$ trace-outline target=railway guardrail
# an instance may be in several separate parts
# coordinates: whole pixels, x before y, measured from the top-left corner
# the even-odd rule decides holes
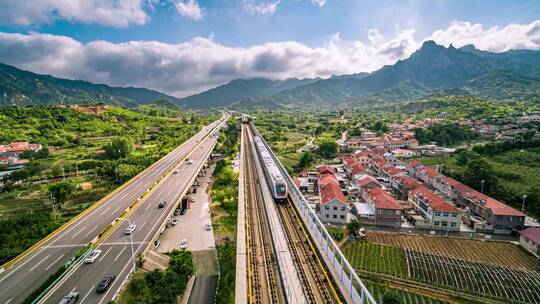
[[[377,303],[346,258],[332,238],[321,221],[309,205],[307,201],[295,184],[277,157],[252,123],[251,125],[252,129],[256,135],[261,137],[262,141],[277,165],[287,183],[290,195],[302,219],[315,241],[322,250],[320,253],[331,263],[326,267],[333,268],[334,272],[339,277],[334,276],[334,280],[339,280],[346,290],[344,290],[352,301],[356,304],[365,304],[363,303],[377,304]]]

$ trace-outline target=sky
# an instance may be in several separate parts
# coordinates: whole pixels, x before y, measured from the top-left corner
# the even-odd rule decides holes
[[[499,52],[515,49],[540,49],[540,1],[458,0],[172,0],[41,0],[37,1],[0,0],[0,62],[33,72],[71,79],[80,79],[117,86],[145,87],[181,97],[196,93],[241,78],[264,77],[274,79],[317,77],[373,71],[409,56],[427,40],[433,40],[441,45],[458,47],[473,43],[478,49]]]

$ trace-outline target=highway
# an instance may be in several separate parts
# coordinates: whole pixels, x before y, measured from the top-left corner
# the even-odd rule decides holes
[[[74,271],[63,280],[43,299],[42,303],[58,303],[62,297],[73,291],[79,292],[80,298],[79,303],[106,303],[111,299],[133,267],[132,254],[132,249],[129,235],[125,235],[124,231],[128,224],[126,219],[97,249],[103,250],[101,255],[93,264],[80,264],[75,267]],[[171,174],[159,184],[156,188],[129,217],[132,223],[138,225],[132,236],[134,256],[143,251],[146,246],[170,212],[176,205],[172,203],[184,189],[190,186],[190,178],[197,174],[195,169],[202,165],[210,154],[217,137],[207,137],[189,158],[194,161],[191,165],[183,161],[177,168],[178,174]],[[95,290],[97,285],[102,278],[110,274],[116,275],[116,280],[108,289],[106,293],[98,294]],[[158,210],[158,204],[163,200],[167,202],[166,207]],[[201,222],[201,227],[205,224]]]
[[[166,200],[171,198],[178,188],[183,187],[187,177],[200,160],[204,148],[199,144],[203,139],[215,141],[216,138],[207,137],[225,118],[212,123],[134,178],[126,183],[124,187],[115,192],[61,231],[55,234],[38,248],[19,261],[4,273],[0,274],[0,302],[5,304],[22,303],[29,294],[40,285],[83,246],[97,237],[99,233],[119,216],[175,165],[179,161],[189,152],[195,149],[193,156],[194,162],[189,169],[182,163],[178,174],[172,174],[157,185],[151,194],[147,196],[132,216],[137,226],[134,236],[134,242],[138,242],[135,247],[142,247],[140,243],[152,228],[156,226],[161,217],[168,208],[172,208],[172,204],[168,204],[166,208],[157,211],[148,204],[157,205],[157,201],[162,198]],[[82,265],[91,267],[99,266],[102,261],[114,262],[113,266],[123,263],[126,257],[131,255],[131,246],[127,249],[121,245],[115,244],[127,241],[122,232],[125,227],[121,225],[101,246],[103,253],[95,265]],[[96,284],[99,278],[92,282],[85,274],[85,280],[90,284]],[[211,146],[210,142],[203,145],[207,150]],[[77,270],[70,281],[77,277]],[[60,299],[54,301],[46,303],[57,303]]]

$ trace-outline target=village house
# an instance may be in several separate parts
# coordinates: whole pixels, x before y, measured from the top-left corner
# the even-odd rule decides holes
[[[484,228],[491,230],[490,232],[497,234],[510,234],[514,231],[522,229],[525,221],[525,215],[517,210],[497,200],[477,191],[461,183],[452,185],[452,197],[456,197],[455,201],[456,205],[467,209],[472,215],[479,216],[490,225]]]
[[[525,248],[538,257],[539,255],[540,257],[540,228],[538,227],[530,227],[520,232],[520,244]]]
[[[408,196],[410,191],[422,185],[420,182],[413,178],[408,176],[396,176],[391,178],[390,184],[397,198],[403,200],[408,200]]]
[[[367,188],[363,190],[362,197],[365,202],[364,204],[356,204],[357,208],[357,216],[362,224],[371,225],[387,226],[397,228],[401,228],[402,209],[398,202],[389,194],[382,189],[374,187],[375,188]]]
[[[462,212],[431,191],[425,186],[425,185],[421,185],[410,191],[408,197],[408,201],[412,204],[414,208],[422,217],[424,221],[416,221],[414,225],[418,228],[453,231],[459,231],[461,222]]]
[[[343,225],[347,224],[348,202],[342,191],[334,171],[327,166],[322,166],[318,168],[319,181],[318,181],[320,204],[318,209],[320,214],[320,218],[323,223],[329,223],[339,225]]]

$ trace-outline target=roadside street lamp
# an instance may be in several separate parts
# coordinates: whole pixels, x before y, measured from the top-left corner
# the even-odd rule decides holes
[[[133,234],[135,230],[134,230],[128,235],[130,235],[131,251],[132,268],[132,272],[134,273],[136,269],[135,262],[134,254],[133,239]],[[127,218],[128,223],[128,227],[132,225],[131,224],[130,218]],[[126,218],[118,218],[116,219],[122,220],[126,220]]]
[[[522,206],[521,210],[522,214],[524,212],[524,208],[527,196],[526,194],[522,196]]]
[[[481,180],[481,193],[483,193],[484,186],[485,180]]]

